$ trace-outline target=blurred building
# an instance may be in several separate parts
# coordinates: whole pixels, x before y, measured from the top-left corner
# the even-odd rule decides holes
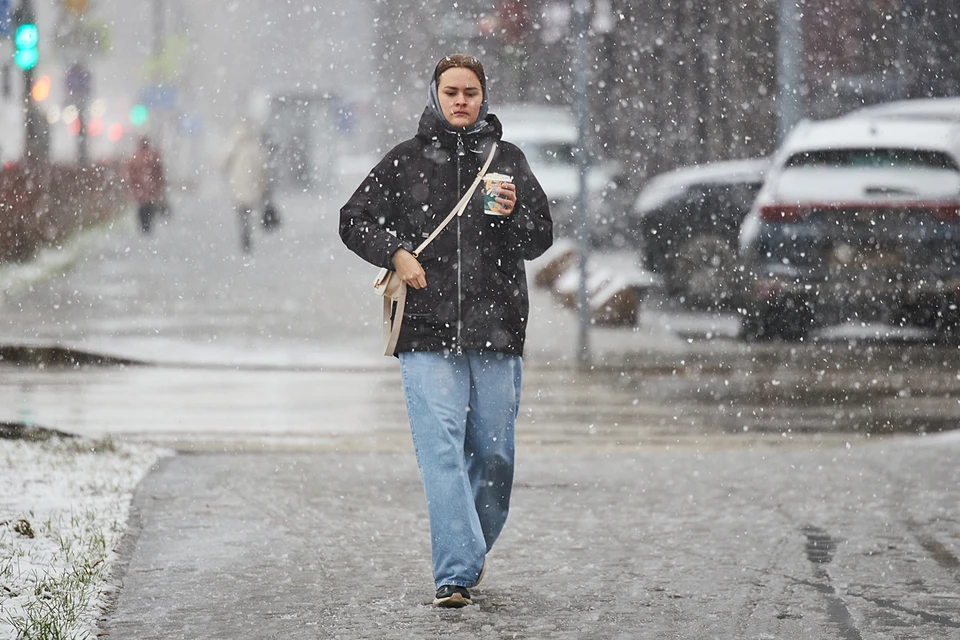
[[[598,148],[625,167],[627,183],[638,186],[648,177],[675,167],[717,160],[760,156],[773,151],[778,141],[778,19],[783,0],[591,0],[595,9],[590,50],[592,121]],[[378,114],[392,124],[380,136],[384,145],[410,135],[424,106],[429,73],[441,54],[456,51],[475,53],[484,59],[493,104],[519,101],[573,104],[572,61],[575,42],[571,32],[572,0],[496,1],[462,0],[455,4],[433,0],[401,0],[376,4],[375,51],[379,61],[380,88],[387,100],[378,101]],[[960,95],[960,4],[955,0],[800,0],[802,49],[796,52],[802,75],[799,117],[826,118],[866,104],[907,97]]]
[[[777,147],[778,98],[777,93],[778,13],[784,0],[742,0],[738,3],[710,0],[692,3],[681,0],[614,0],[615,23],[612,61],[601,80],[612,89],[615,100],[600,101],[606,131],[614,132],[606,142],[635,173],[634,182],[677,166],[716,160],[760,156]],[[954,0],[800,0],[802,49],[796,52],[803,73],[799,117],[828,118],[867,104],[902,98],[960,95],[960,5]]]
[[[761,155],[769,151],[776,135],[776,12],[773,0],[745,0],[736,4],[715,0],[692,3],[666,0],[638,3],[627,0],[614,0],[614,12],[620,16],[613,30],[613,61],[604,82],[611,88],[606,115],[611,133],[607,143],[634,173],[634,182],[681,165]]]
[[[813,117],[829,117],[863,105],[895,99],[952,96],[960,95],[960,4],[953,0],[877,0],[839,3],[835,0],[806,0],[804,16],[804,32],[806,51],[805,75],[808,80],[807,114]]]

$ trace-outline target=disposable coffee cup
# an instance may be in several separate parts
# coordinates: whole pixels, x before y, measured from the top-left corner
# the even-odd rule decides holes
[[[484,176],[484,214],[503,216],[507,215],[505,205],[500,203],[495,199],[500,196],[499,185],[504,182],[509,183],[513,183],[513,176],[495,173],[489,173]]]

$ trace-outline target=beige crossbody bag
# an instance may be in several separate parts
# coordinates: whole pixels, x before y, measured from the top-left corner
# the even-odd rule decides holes
[[[383,297],[383,321],[384,355],[393,356],[396,348],[403,316],[407,290],[407,286],[393,270],[381,268],[374,282],[374,290]],[[432,242],[454,217],[462,214],[473,194],[489,168],[497,148],[496,141],[472,185],[450,213],[413,253],[414,257],[418,257],[425,248]]]

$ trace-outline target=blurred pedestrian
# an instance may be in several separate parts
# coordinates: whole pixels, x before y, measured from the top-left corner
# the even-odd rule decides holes
[[[239,126],[224,164],[224,169],[232,200],[239,217],[241,246],[245,254],[252,250],[252,213],[264,205],[268,188],[267,158],[256,132],[250,123],[243,121]]]
[[[126,164],[125,169],[126,178],[138,208],[138,217],[143,234],[150,234],[155,217],[167,211],[165,170],[160,153],[155,149],[148,138],[144,136],[139,139],[137,148]]]
[[[435,605],[456,608],[472,603],[469,589],[480,583],[487,556],[506,522],[514,475],[514,424],[519,409],[522,356],[529,307],[524,262],[540,256],[552,243],[552,225],[547,198],[519,148],[501,139],[501,123],[488,109],[485,73],[477,58],[460,54],[443,57],[431,76],[428,99],[416,136],[395,147],[377,164],[341,210],[339,230],[343,242],[369,264],[395,270],[409,290],[395,353],[399,358],[407,410],[430,521]],[[501,183],[497,199],[502,215],[485,214],[483,193],[475,193],[462,215],[455,218],[419,256],[413,248],[434,230],[468,189],[495,143],[499,143],[489,171],[513,177],[513,184]]]
[[[267,135],[263,135],[261,140],[266,158],[266,182],[261,223],[264,229],[268,231],[273,231],[279,228],[282,222],[279,207],[275,197],[274,185],[277,173],[276,169],[277,147]]]

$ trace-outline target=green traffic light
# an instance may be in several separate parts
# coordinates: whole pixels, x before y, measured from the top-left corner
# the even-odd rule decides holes
[[[134,106],[130,109],[129,118],[132,125],[139,127],[146,123],[148,116],[148,109],[143,105],[139,104]]]
[[[37,25],[28,23],[20,25],[16,30],[15,39],[16,49],[21,50],[37,49],[39,39]]]
[[[29,49],[16,51],[13,57],[15,65],[20,69],[25,71],[34,68],[38,61],[39,56],[37,48]]]
[[[20,69],[26,71],[35,67],[39,58],[39,54],[37,46],[39,38],[37,26],[31,23],[28,23],[18,26],[14,38],[16,49],[13,56],[14,63]]]

